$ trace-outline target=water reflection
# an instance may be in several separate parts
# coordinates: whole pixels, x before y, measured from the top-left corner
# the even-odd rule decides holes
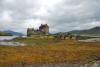
[[[1,43],[0,41],[0,45],[7,46],[25,46],[27,44],[16,42],[8,42],[2,41]]]
[[[19,36],[0,36],[0,45],[7,46],[25,46],[25,44],[24,43],[14,42],[7,42],[7,40],[11,40]]]

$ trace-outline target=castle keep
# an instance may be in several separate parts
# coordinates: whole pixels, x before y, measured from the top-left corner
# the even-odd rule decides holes
[[[46,24],[42,24],[38,27],[40,28],[36,30],[33,28],[28,28],[27,31],[27,36],[40,35],[48,35],[49,33],[49,26]]]

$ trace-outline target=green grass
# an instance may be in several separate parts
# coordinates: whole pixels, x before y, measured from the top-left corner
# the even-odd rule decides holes
[[[35,46],[20,46],[15,47],[9,46],[0,46],[0,63],[15,63],[21,61],[22,61],[29,64],[34,63],[57,63],[68,62],[72,63],[77,62],[89,62],[95,60],[100,60],[100,42],[92,43],[82,43],[75,40],[62,40],[52,39],[48,39],[32,38],[18,38],[11,41],[16,42],[21,42],[32,43],[30,44]],[[35,45],[34,44],[35,42]]]
[[[12,42],[19,42],[24,43],[22,42],[26,43],[39,45],[45,45],[58,43],[62,40],[54,39],[42,38],[33,38],[29,37],[27,38],[16,38],[12,40],[9,41]]]

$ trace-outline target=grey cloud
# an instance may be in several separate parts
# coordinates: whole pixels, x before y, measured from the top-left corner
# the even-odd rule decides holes
[[[100,6],[99,8],[100,4],[99,5],[100,1],[98,0],[91,0],[93,1],[89,0],[82,0],[84,1],[76,0],[70,0],[70,2],[67,1],[67,0],[62,4],[58,6],[60,7],[58,7],[53,11],[51,16],[49,17],[51,18],[49,18],[52,23],[57,23],[53,26],[58,27],[59,27],[59,30],[63,31],[61,30],[65,30],[66,31],[75,29],[76,27],[79,28],[84,29],[89,27],[89,26],[85,26],[84,24],[89,24],[90,23],[91,24],[93,22],[98,22],[99,24],[100,20]],[[90,26],[90,27],[94,27],[96,25],[94,25]],[[64,29],[67,28],[69,29]]]
[[[48,7],[48,10],[47,7],[43,6],[42,6],[39,4],[38,3],[39,0],[35,1],[37,0],[12,0],[12,2],[10,1],[11,2],[6,2],[6,0],[0,0],[0,17],[2,17],[2,13],[5,11],[10,11],[7,13],[9,13],[8,15],[12,18],[12,22],[8,23],[7,27],[5,27],[4,23],[0,28],[2,29],[6,29],[11,28],[11,29],[19,31],[19,30],[22,31],[24,30],[25,31],[27,27],[23,27],[23,25],[26,23],[25,20],[35,19],[34,20],[38,19],[42,21],[40,22],[44,21],[47,22],[50,26],[51,29],[50,30],[51,32],[68,31],[76,29],[84,29],[94,27],[98,25],[99,26],[98,24],[100,24],[100,0],[62,0],[62,2],[57,4],[57,5],[51,8]],[[40,15],[34,14],[37,12],[41,9],[41,8],[45,8],[46,11],[49,14]],[[0,21],[0,23],[4,22],[7,23],[7,20],[6,22],[4,21]],[[27,23],[28,25],[28,22]]]

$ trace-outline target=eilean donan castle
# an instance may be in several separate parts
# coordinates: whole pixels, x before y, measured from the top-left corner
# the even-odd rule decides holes
[[[28,28],[27,31],[27,36],[40,35],[48,35],[49,33],[49,26],[46,24],[42,24],[38,27],[40,28],[36,30],[33,28]]]

